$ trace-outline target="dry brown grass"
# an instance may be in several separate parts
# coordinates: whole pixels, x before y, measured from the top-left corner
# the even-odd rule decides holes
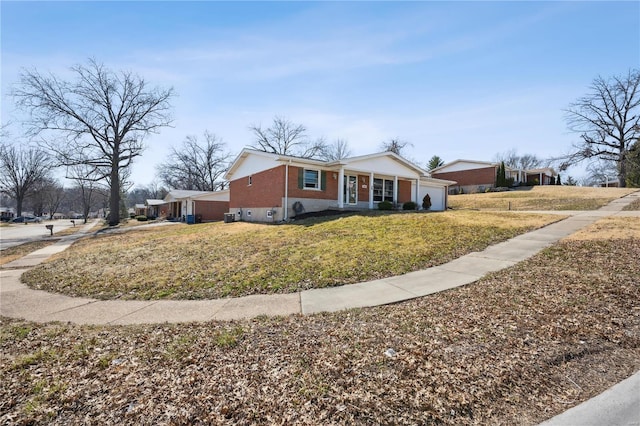
[[[628,211],[639,211],[640,209],[640,197],[634,200],[634,201],[623,208],[623,210]]]
[[[9,424],[191,424],[249,425],[254,424],[352,424],[535,425],[598,394],[640,369],[640,322],[637,309],[640,298],[640,239],[620,237],[626,223],[615,221],[606,226],[611,239],[566,240],[521,263],[465,287],[394,305],[314,315],[175,325],[118,326],[78,326],[58,323],[40,324],[0,318],[0,423]],[[396,355],[384,355],[390,347]]]
[[[532,210],[595,210],[607,204],[613,200],[639,190],[630,188],[601,188],[566,186],[536,186],[531,188],[511,191],[471,194],[453,195],[449,197],[449,205],[453,209],[506,210]]]
[[[618,238],[623,239],[631,238],[640,240],[640,218],[628,217],[607,217],[599,220],[593,224],[567,237],[566,240],[594,240]]]
[[[0,251],[0,265],[3,265],[18,259],[31,253],[35,251],[53,244],[58,240],[48,239],[50,240],[36,241],[27,243],[16,246],[10,247],[4,250]]]
[[[293,292],[305,289],[340,285],[397,275],[443,263],[530,230],[561,219],[557,216],[478,212],[447,212],[443,213],[407,213],[354,215],[338,218],[310,219],[293,224],[277,226],[247,223],[184,225],[142,229],[121,234],[102,236],[81,241],[48,262],[24,274],[23,281],[35,288],[101,298],[154,299],[159,298],[214,298],[252,294]]]

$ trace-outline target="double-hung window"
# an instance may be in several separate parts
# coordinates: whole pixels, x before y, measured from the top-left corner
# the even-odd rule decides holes
[[[394,190],[394,180],[389,180],[376,178],[373,182],[373,199],[375,202],[388,201],[393,202]]]
[[[304,169],[303,188],[308,189],[320,189],[320,174],[318,170]]]

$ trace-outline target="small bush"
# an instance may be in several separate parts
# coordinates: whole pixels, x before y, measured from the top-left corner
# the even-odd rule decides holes
[[[147,216],[143,215],[139,215],[134,218],[138,221],[146,221],[148,220]]]
[[[391,202],[387,201],[383,201],[378,203],[378,209],[381,210],[392,210],[393,206]]]
[[[407,202],[406,201],[403,205],[403,210],[416,210],[417,205],[415,202],[411,201]]]
[[[422,205],[423,209],[428,210],[430,209],[432,204],[431,199],[429,194],[426,194],[424,198],[423,197]]]

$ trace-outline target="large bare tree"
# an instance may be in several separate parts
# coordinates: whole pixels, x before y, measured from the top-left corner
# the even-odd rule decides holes
[[[306,133],[307,129],[304,125],[296,124],[285,118],[276,116],[270,128],[264,128],[260,125],[252,125],[248,128],[254,133],[255,141],[252,147],[258,150],[278,154],[296,156],[306,158],[321,158],[325,152],[327,144],[322,138],[315,140],[310,140]]]
[[[231,155],[226,149],[225,143],[210,132],[205,131],[203,141],[198,140],[197,136],[188,136],[180,147],[173,148],[168,161],[159,165],[157,169],[158,175],[163,183],[169,187],[175,189],[210,191],[223,190],[226,182],[222,179],[228,168]]]
[[[85,163],[72,165],[67,168],[67,179],[73,180],[76,184],[74,189],[76,194],[76,200],[81,206],[84,223],[86,223],[97,196],[106,196],[106,186],[100,183],[99,175],[93,167]]]
[[[498,163],[504,162],[505,165],[514,169],[525,170],[541,167],[544,163],[542,159],[538,158],[535,154],[527,154],[519,155],[516,149],[512,149],[495,155],[494,160]]]
[[[581,139],[579,143],[574,144],[572,152],[561,159],[560,167],[562,171],[569,166],[585,160],[596,159],[615,162],[617,166],[617,175],[620,187],[626,186],[627,166],[627,158],[632,145],[640,138],[640,70],[635,69],[622,76],[615,76],[609,79],[599,77],[594,80],[590,88],[591,92],[570,105],[566,112],[566,120],[570,130],[579,134]]]
[[[347,158],[351,155],[351,151],[349,147],[348,141],[341,139],[337,139],[329,144],[325,146],[324,150],[320,157],[326,161],[336,161],[341,160]]]
[[[397,138],[393,138],[389,140],[382,142],[380,146],[384,151],[392,152],[398,155],[402,155],[405,148],[414,146],[409,142],[401,140]]]
[[[150,86],[143,78],[128,71],[114,72],[94,60],[89,60],[88,65],[77,65],[71,68],[75,80],[63,80],[51,74],[44,75],[35,70],[23,72],[18,86],[14,92],[18,105],[30,113],[29,125],[33,134],[40,134],[47,147],[54,152],[59,163],[66,166],[85,164],[91,167],[100,178],[107,178],[110,185],[110,208],[109,225],[119,224],[119,211],[121,192],[121,172],[129,167],[134,159],[142,154],[144,148],[143,141],[145,136],[171,124],[170,101],[174,94],[173,89],[162,89]]]
[[[12,145],[8,145],[3,142],[0,146],[0,191],[16,201],[17,211],[19,217],[22,213],[24,200],[33,193],[39,183],[44,181],[51,169],[51,162],[49,157],[45,151],[37,147],[17,147]]]

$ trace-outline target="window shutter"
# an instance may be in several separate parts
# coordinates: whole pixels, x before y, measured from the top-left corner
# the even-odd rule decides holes
[[[304,185],[304,168],[298,168],[298,187],[299,189],[303,189]]]
[[[321,171],[321,190],[326,190],[326,171]]]

